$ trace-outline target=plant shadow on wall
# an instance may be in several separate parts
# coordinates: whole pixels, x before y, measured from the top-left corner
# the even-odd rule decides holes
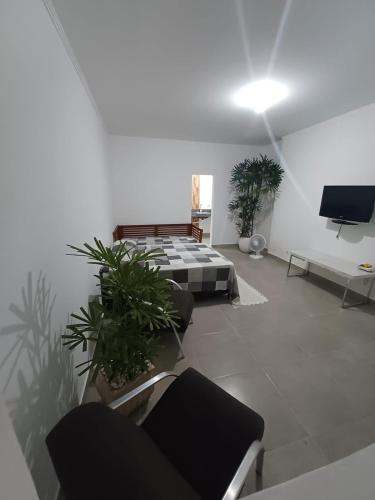
[[[70,356],[62,349],[60,335],[52,331],[52,317],[55,301],[51,285],[41,272],[34,284],[31,271],[27,277],[27,283],[21,292],[21,305],[11,304],[9,308],[17,319],[16,323],[0,329],[0,336],[13,336],[15,340],[9,352],[0,359],[0,370],[6,374],[1,390],[6,395],[10,385],[14,394],[15,377],[18,383],[18,396],[6,400],[16,433],[32,475],[40,498],[44,500],[53,498],[57,484],[45,444],[45,438],[49,431],[64,414],[77,404],[72,361]]]
[[[256,222],[260,221],[259,217],[261,212],[264,218],[272,209],[275,197],[279,189],[284,173],[284,171],[280,165],[265,155],[260,155],[257,158],[247,159],[233,167],[230,179],[230,184],[233,195],[233,200],[229,203],[228,208],[232,215],[238,230],[240,250],[247,252],[249,249],[249,239],[254,233]]]

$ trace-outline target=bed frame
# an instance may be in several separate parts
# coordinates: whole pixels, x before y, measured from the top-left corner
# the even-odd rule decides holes
[[[166,235],[183,236],[191,236],[200,242],[202,241],[203,230],[191,223],[187,223],[183,224],[161,224],[139,225],[117,225],[113,233],[113,241],[124,239],[122,238],[137,239],[146,236],[154,237]]]

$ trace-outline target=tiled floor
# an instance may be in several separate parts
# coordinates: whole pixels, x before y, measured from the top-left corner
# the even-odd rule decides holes
[[[268,487],[338,459],[375,441],[375,305],[341,310],[339,298],[341,289],[312,275],[306,278],[286,278],[286,263],[269,256],[256,261],[241,253],[234,247],[217,248],[234,262],[239,275],[269,299],[268,303],[235,309],[223,299],[206,299],[197,303],[193,315],[194,322],[184,335],[183,344],[188,358],[176,363],[177,354],[173,337],[168,338],[156,365],[160,370],[169,369],[181,371],[188,365],[195,367],[233,395],[260,413],[266,421],[265,442],[266,449],[263,485]],[[246,493],[255,489],[254,479],[249,477]]]

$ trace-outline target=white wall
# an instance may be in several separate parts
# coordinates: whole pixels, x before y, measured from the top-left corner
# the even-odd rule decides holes
[[[113,198],[115,224],[185,223],[191,221],[191,178],[193,174],[213,174],[213,244],[227,244],[236,242],[238,237],[233,223],[228,214],[227,205],[230,200],[229,183],[230,172],[234,165],[245,158],[265,152],[271,154],[271,148],[159,139],[150,139],[116,136],[110,136],[109,142],[111,177],[111,194]],[[268,219],[264,226],[264,231],[268,230]],[[258,230],[263,230],[261,224]]]
[[[37,494],[28,468],[21,450],[5,405],[0,396],[0,486],[1,498],[5,499],[30,500],[37,500]]]
[[[272,223],[270,251],[284,259],[289,258],[288,251],[294,249],[313,248],[354,262],[375,261],[375,223],[343,227],[340,239],[336,239],[338,227],[327,219],[318,216],[323,186],[331,184],[364,184],[375,185],[375,143],[374,139],[375,121],[375,103],[290,135],[283,138],[282,150],[287,170],[287,174],[281,188],[281,193],[276,203]],[[364,288],[362,282],[357,289],[363,292]],[[313,270],[320,273],[319,268]]]
[[[112,228],[109,200],[107,161],[107,137],[100,120],[72,64],[41,0],[0,0],[0,59],[1,71],[0,94],[0,232],[1,236],[0,323],[0,389],[7,403],[17,435],[28,462],[41,499],[53,500],[57,485],[44,443],[45,436],[62,414],[68,410],[77,398],[71,355],[61,348],[60,334],[70,312],[87,303],[88,294],[94,292],[93,270],[80,259],[66,256],[66,243],[79,244],[95,235],[109,241]]]

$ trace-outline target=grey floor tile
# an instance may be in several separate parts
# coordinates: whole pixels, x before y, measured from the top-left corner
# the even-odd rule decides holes
[[[259,368],[251,354],[249,346],[241,337],[237,336],[231,330],[210,334],[203,336],[189,347],[189,351],[196,357],[203,373],[210,378],[215,378],[242,372],[254,374]]]
[[[326,372],[326,363],[320,363],[320,357],[296,363],[290,363],[287,367],[279,365],[270,366],[266,370],[270,378],[296,414],[300,422],[311,435],[319,434],[358,419],[358,409],[353,405],[351,400],[332,376]]]
[[[285,300],[275,299],[263,304],[248,306],[244,306],[237,309],[220,306],[230,323],[234,327],[238,329],[247,329],[252,330],[256,328],[262,327],[264,331],[273,328],[278,329],[287,333],[291,326],[296,322],[303,322],[305,315],[293,302],[284,298]],[[262,293],[265,293],[262,287],[257,289]]]
[[[245,329],[239,329],[238,332],[241,336],[248,343],[252,355],[260,365],[265,367],[277,363],[286,366],[291,362],[295,360],[304,360],[307,355],[299,346],[292,335],[291,335],[280,326],[282,325],[268,324],[266,330],[263,325]]]
[[[355,452],[375,442],[375,414],[369,416],[346,425],[338,427],[331,432],[316,436],[316,440],[318,444],[328,458],[330,462],[338,460]]]
[[[210,305],[210,301],[205,301],[201,304],[198,303],[194,309],[192,317],[194,323],[190,325],[187,332],[189,336],[197,336],[209,333],[218,332],[231,327],[231,325],[223,311],[219,305]]]
[[[362,311],[361,308],[356,309],[345,309],[339,308],[335,314],[329,315],[325,318],[321,318],[323,322],[332,321],[335,328],[342,332],[346,332],[364,341],[368,341],[375,340],[375,330],[374,326],[375,322],[375,314],[371,314],[373,307],[366,309],[364,305]]]
[[[324,353],[308,361],[311,363],[316,361],[322,374],[326,374],[327,378],[331,379],[336,392],[344,395],[349,400],[351,407],[355,410],[356,418],[367,415],[371,413],[375,413],[375,366],[365,360],[361,360],[347,351],[347,349],[341,349],[341,350]]]
[[[250,376],[246,374],[239,374],[220,378],[213,380],[222,388],[245,404],[259,413],[265,419],[265,432],[264,441],[266,449],[269,450],[300,439],[307,435],[306,431],[301,425],[293,412],[277,392],[274,387],[263,373],[260,372],[256,375]]]
[[[224,246],[217,249],[234,262],[239,275],[269,299],[268,303],[234,309],[223,296],[197,301],[193,313],[193,322],[182,337],[186,358],[179,361],[179,351],[173,335],[162,335],[160,355],[154,363],[158,371],[171,370],[179,373],[189,366],[193,366],[240,400],[260,413],[266,421],[265,443],[266,447],[264,482],[265,487],[284,481],[342,457],[375,441],[375,304],[343,310],[340,306],[342,288],[313,274],[305,278],[286,278],[287,263],[271,256],[256,261],[238,251],[237,246]],[[157,386],[147,406],[142,411],[149,411],[170,382],[166,381]],[[251,473],[244,493],[255,491],[255,476]],[[91,386],[87,392],[85,401],[98,399],[95,387]]]
[[[375,372],[374,368],[368,368],[363,365],[356,371],[358,372],[354,375],[349,373],[343,373],[340,378],[336,377],[335,378],[339,391],[346,396],[349,401],[351,406],[354,407],[357,417],[365,416],[371,413],[375,413]]]
[[[315,469],[325,466],[328,462],[326,457],[316,442],[313,438],[306,438],[265,453],[263,484],[264,488],[270,487],[288,480]]]
[[[375,340],[368,342],[364,342],[357,338],[353,340],[353,337],[346,345],[343,349],[345,351],[356,359],[363,361],[375,367]]]
[[[344,347],[348,341],[345,335],[342,335],[341,332],[332,325],[328,325],[319,318],[315,317],[309,317],[301,324],[296,324],[293,330],[295,342],[307,353],[314,354],[338,350]]]
[[[204,333],[197,333],[193,331],[194,325],[190,325],[185,333],[180,337],[182,341],[184,348],[186,352],[192,352],[199,345],[203,346],[205,342],[206,337],[217,334],[221,333],[228,337],[235,338],[239,339],[239,336],[236,329],[228,325],[226,320],[217,324],[217,328],[213,331],[208,331]]]

